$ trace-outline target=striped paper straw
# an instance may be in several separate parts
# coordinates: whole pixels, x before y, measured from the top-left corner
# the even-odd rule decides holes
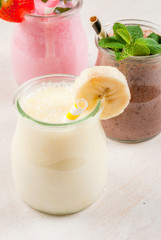
[[[76,120],[84,111],[88,106],[88,102],[84,99],[82,98],[78,100],[77,100],[73,107],[72,108],[67,114],[65,117],[65,121],[64,119],[65,122],[70,122]]]
[[[44,14],[49,15],[47,14],[52,14],[54,11],[56,7],[60,0],[48,0],[45,5]]]
[[[90,22],[93,28],[100,39],[103,38],[104,38],[108,36],[104,29],[103,28],[100,21],[99,20],[96,16],[92,16],[91,18],[90,16]]]

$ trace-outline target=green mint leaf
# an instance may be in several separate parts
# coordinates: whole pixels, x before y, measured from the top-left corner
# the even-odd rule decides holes
[[[123,50],[120,56],[119,61],[120,61],[127,58],[131,56],[133,56],[132,47],[133,47],[132,44],[127,44]]]
[[[127,30],[126,26],[120,23],[117,23],[117,21],[113,26],[113,30],[115,35],[115,31],[119,29],[122,29]]]
[[[49,0],[40,0],[45,3]]]
[[[135,43],[138,44],[143,45],[143,44],[147,46],[149,48],[150,52],[151,55],[156,54],[161,52],[161,48],[160,46],[154,39],[150,38],[140,38],[136,40]]]
[[[161,36],[160,36],[153,32],[152,34],[151,32],[151,34],[147,36],[147,38],[151,38],[155,40],[157,43],[161,43]]]
[[[121,61],[122,59],[121,54],[122,56],[122,52],[115,52],[115,57],[117,61]]]
[[[119,42],[118,41],[115,37],[109,37],[101,39],[100,39],[98,43],[99,46],[103,48],[108,48],[112,49],[116,51],[118,49],[123,49],[125,45]]]
[[[132,42],[131,41],[131,37],[125,25],[124,25],[120,23],[115,23],[113,27],[114,34],[119,42],[124,44]]]
[[[0,10],[2,7],[2,0],[0,0]]]
[[[150,54],[150,50],[149,49],[146,45],[147,44],[137,43],[136,42],[130,45],[127,45],[126,50],[127,53],[132,56],[148,56]]]
[[[115,54],[116,60],[120,61],[127,58],[131,56],[128,51],[128,45],[126,45],[122,52],[115,52]],[[130,46],[131,48],[131,45]]]
[[[146,44],[133,43],[131,44],[127,44],[120,55],[120,57],[118,53],[118,58],[119,56],[118,61],[120,61],[128,57],[133,56],[146,56],[150,54],[150,50],[149,49],[146,45]]]
[[[109,38],[117,40],[116,36],[112,36]]]
[[[56,7],[54,11],[54,12],[58,14],[66,12],[72,9],[70,8],[68,8]]]
[[[136,25],[131,25],[127,26],[127,29],[131,36],[133,41],[134,41],[139,38],[142,38],[143,36],[143,32],[140,26]]]
[[[119,29],[124,29],[126,32],[126,28],[123,24],[119,23],[116,22],[113,26],[113,31],[115,36],[118,41],[124,44],[126,44],[126,42],[120,37],[119,36],[116,31]]]
[[[126,30],[124,29],[118,29],[115,31],[115,35],[116,37],[120,42],[130,44],[131,40],[132,40],[130,35],[128,31],[127,32],[127,28]]]

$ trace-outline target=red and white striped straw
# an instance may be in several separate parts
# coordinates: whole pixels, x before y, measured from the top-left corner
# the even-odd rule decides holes
[[[45,15],[52,14],[53,13],[56,7],[60,0],[48,0],[45,4],[45,8],[43,14],[47,14]]]

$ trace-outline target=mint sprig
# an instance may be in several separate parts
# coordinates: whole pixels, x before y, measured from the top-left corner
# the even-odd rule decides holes
[[[0,0],[0,10],[2,7],[2,0]]]
[[[54,11],[54,12],[58,14],[66,12],[72,9],[73,8],[66,8],[60,7],[56,7]]]
[[[98,45],[103,48],[108,48],[114,51],[115,53],[116,60],[120,61],[127,58],[127,57],[134,56],[144,56],[153,55],[159,53],[161,53],[161,36],[157,35],[156,33],[152,33],[146,38],[143,37],[143,32],[140,26],[136,25],[132,25],[126,26],[120,23],[115,23],[113,27],[114,36],[110,37],[107,37],[99,40]]]

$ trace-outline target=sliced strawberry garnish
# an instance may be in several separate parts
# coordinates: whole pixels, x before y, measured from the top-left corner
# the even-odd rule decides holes
[[[7,21],[14,22],[22,22],[24,15],[24,13],[28,13],[34,10],[34,0],[0,0],[0,18]]]

